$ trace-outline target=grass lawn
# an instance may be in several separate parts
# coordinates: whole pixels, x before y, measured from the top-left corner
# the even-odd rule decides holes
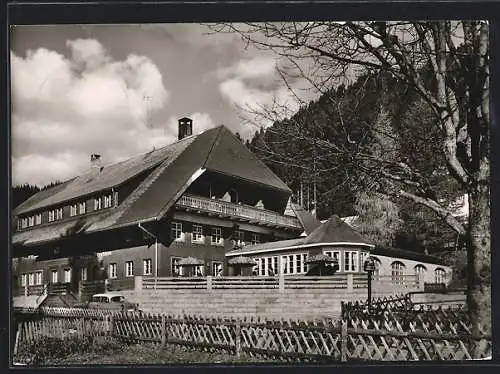
[[[218,352],[207,352],[189,349],[177,346],[171,346],[164,348],[149,344],[138,344],[127,346],[118,350],[111,350],[107,352],[100,352],[77,353],[46,363],[50,365],[91,365],[95,364],[108,365],[137,364],[135,365],[156,364],[196,364],[207,363],[214,364],[259,363],[274,362],[268,359],[260,359],[243,356],[239,358],[230,353]]]
[[[193,349],[181,346],[170,345],[163,348],[158,345],[148,343],[134,344],[128,344],[115,339],[95,338],[91,340],[46,338],[30,345],[24,346],[14,361],[31,366],[104,365],[127,365],[134,364],[138,365],[153,364],[225,364],[248,363],[265,363],[280,362],[264,358],[254,358],[243,355],[239,358],[230,352],[210,352],[199,349]]]

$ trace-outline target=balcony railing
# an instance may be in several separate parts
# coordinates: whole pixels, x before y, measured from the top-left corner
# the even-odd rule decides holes
[[[286,216],[271,211],[228,202],[196,196],[188,195],[183,195],[175,205],[213,213],[217,213],[219,214],[242,219],[254,220],[262,223],[301,229],[302,227],[299,221],[296,217]]]

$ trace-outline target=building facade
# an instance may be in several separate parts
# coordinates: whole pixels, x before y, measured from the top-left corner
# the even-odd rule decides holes
[[[333,216],[306,236],[290,240],[278,241],[249,246],[228,252],[225,256],[229,259],[239,256],[251,257],[257,262],[252,271],[254,275],[265,276],[280,274],[286,275],[305,275],[311,266],[306,264],[308,257],[319,254],[324,254],[336,259],[338,263],[338,274],[359,274],[364,273],[364,263],[368,256],[373,257],[375,264],[374,279],[389,278],[395,283],[399,283],[408,275],[414,275],[420,278],[425,283],[442,283],[447,284],[451,279],[452,269],[435,257],[419,253],[392,248],[378,246],[363,239],[361,235],[338,217]]]
[[[172,144],[116,164],[105,165],[98,154],[91,155],[91,165],[87,173],[36,194],[16,208],[13,213],[14,232],[12,238],[13,253],[17,263],[15,272],[19,286],[32,278],[35,283],[71,282],[75,289],[80,281],[98,279],[132,279],[134,275],[155,276],[185,275],[189,272],[200,275],[227,274],[226,253],[236,246],[295,238],[305,231],[300,214],[295,213],[296,208],[290,203],[291,191],[277,176],[243,145],[239,139],[223,126],[208,130],[198,135],[192,135],[192,120],[183,117],[179,122],[179,140]],[[178,262],[185,257],[195,257],[204,263],[193,269],[179,267]]]

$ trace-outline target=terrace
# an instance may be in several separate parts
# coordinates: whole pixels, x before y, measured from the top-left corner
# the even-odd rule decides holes
[[[222,218],[227,218],[239,221],[244,221],[255,224],[259,224],[271,227],[282,227],[301,230],[302,226],[296,217],[282,215],[273,211],[253,207],[245,205],[197,196],[189,195],[184,195],[176,202],[176,208],[188,211],[194,211],[199,214],[205,214],[209,216],[216,216]]]

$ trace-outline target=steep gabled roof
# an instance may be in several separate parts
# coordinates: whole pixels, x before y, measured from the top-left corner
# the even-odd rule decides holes
[[[90,170],[83,174],[65,183],[64,187],[47,195],[44,199],[37,199],[17,209],[15,213],[21,213],[34,210],[56,205],[74,199],[118,186],[145,171],[154,167],[167,160],[175,158],[187,148],[195,138],[189,137],[154,151],[148,152],[121,162],[105,166],[100,170]]]
[[[204,167],[211,170],[252,181],[284,191],[291,193],[289,187],[280,179],[253,153],[231,132],[226,128],[222,126],[219,135],[215,141],[211,150],[206,160]]]
[[[117,186],[144,172],[150,171],[131,194],[115,208],[55,223],[17,232],[13,236],[13,244],[33,244],[43,241],[53,240],[62,236],[78,222],[79,231],[89,232],[129,225],[138,222],[159,219],[167,212],[192,182],[206,170],[210,170],[264,185],[287,193],[291,193],[287,186],[269,169],[262,163],[224,126],[220,126],[181,140],[155,151],[135,157],[117,164],[107,166],[99,173],[86,173],[50,190],[39,192],[13,213],[19,214],[80,198],[91,193]]]

